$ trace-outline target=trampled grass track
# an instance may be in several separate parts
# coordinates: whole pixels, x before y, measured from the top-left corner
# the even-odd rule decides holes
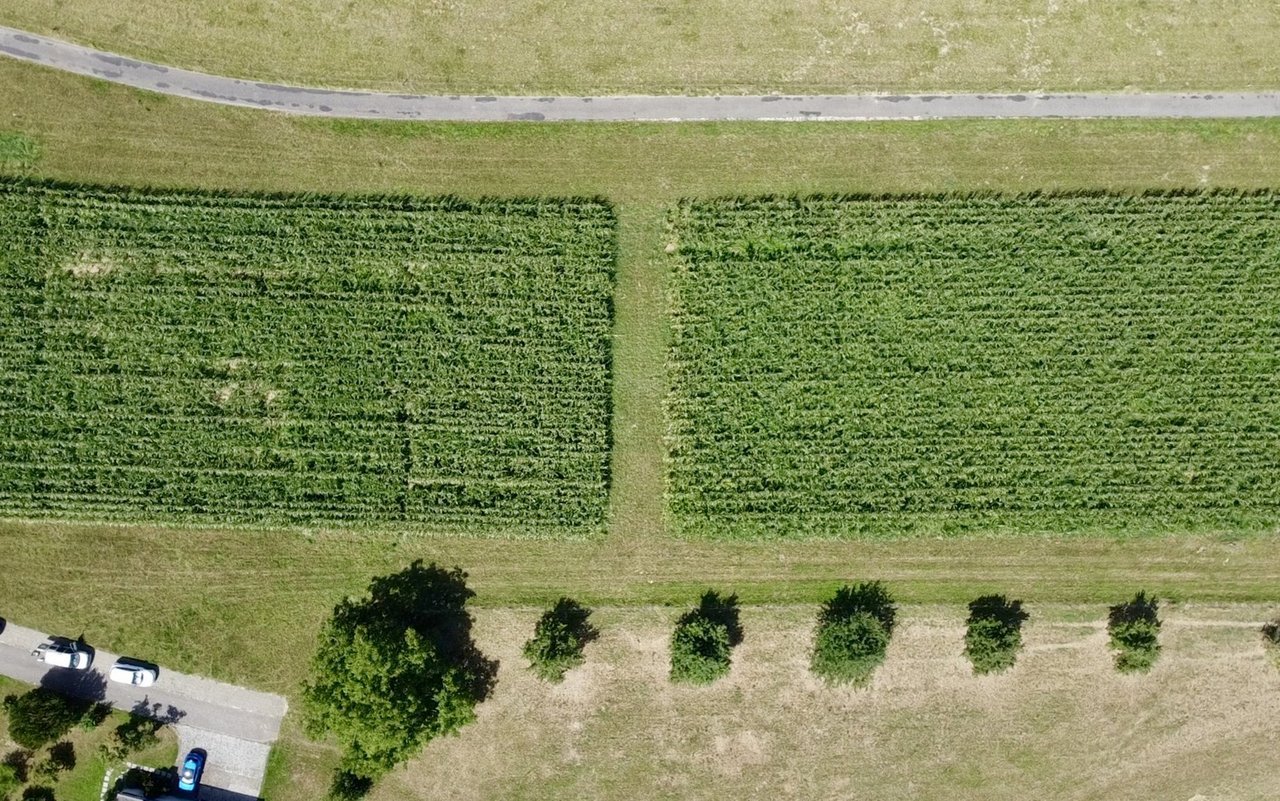
[[[144,192],[8,183],[0,185],[3,232],[0,372],[7,378],[0,393],[0,513],[21,516],[271,525],[333,525],[466,531],[534,536],[599,531],[603,524],[607,487],[614,224],[610,206],[593,200],[489,201],[256,197]]]
[[[973,531],[1161,533],[1183,531],[1273,531],[1280,508],[1280,197],[1265,193],[699,200],[682,205],[675,221],[680,263],[677,271],[668,493],[678,529],[694,536],[826,536],[943,535]]]

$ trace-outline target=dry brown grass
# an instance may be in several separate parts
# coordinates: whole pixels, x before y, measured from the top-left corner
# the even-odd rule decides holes
[[[975,678],[962,655],[963,608],[907,607],[885,663],[868,689],[830,688],[812,678],[806,669],[812,607],[747,607],[742,612],[746,634],[729,677],[706,688],[675,687],[666,681],[666,643],[675,608],[602,608],[596,615],[603,637],[589,648],[587,665],[570,672],[564,686],[542,685],[525,669],[517,648],[537,618],[537,609],[481,610],[475,631],[481,648],[502,662],[496,693],[461,735],[431,743],[420,758],[394,772],[373,792],[372,801],[427,797],[426,788],[448,788],[452,799],[640,798],[709,799],[735,798],[1026,799],[1262,799],[1280,798],[1280,774],[1273,769],[1280,701],[1280,677],[1270,666],[1256,635],[1258,606],[1182,606],[1165,609],[1164,655],[1149,675],[1124,677],[1111,669],[1101,608],[1032,607],[1024,654],[1008,673]]]
[[[340,0],[188,0],[169,4],[146,0],[25,0],[0,4],[0,22],[73,39],[139,57],[253,79],[407,91],[483,93],[789,92],[1083,89],[1215,89],[1277,86],[1280,63],[1274,56],[1280,6],[1268,0],[1151,0],[1141,3],[1052,0],[1011,3],[998,0],[901,0],[858,4],[828,0],[677,0],[601,3],[584,0],[384,0],[372,4]]]

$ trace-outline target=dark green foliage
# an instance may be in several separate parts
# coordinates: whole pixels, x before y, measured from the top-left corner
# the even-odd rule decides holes
[[[56,801],[54,790],[52,787],[44,786],[29,786],[24,789],[21,797],[22,801]]]
[[[332,801],[358,801],[369,793],[373,785],[373,781],[366,777],[341,770],[336,772],[329,791],[328,798]]]
[[[98,702],[91,706],[79,722],[79,726],[83,729],[91,731],[101,725],[110,715],[113,709],[113,705],[106,702]]]
[[[304,720],[308,733],[316,738],[331,732],[344,749],[340,771],[373,781],[416,752],[431,738],[453,732],[474,718],[474,706],[490,692],[497,664],[482,657],[470,638],[471,619],[463,607],[473,593],[466,586],[464,572],[423,565],[420,559],[399,573],[372,580],[368,598],[340,602],[325,626],[312,666],[311,678],[303,687]]]
[[[157,733],[162,726],[162,722],[151,717],[132,713],[128,719],[119,724],[112,732],[107,741],[101,744],[100,751],[107,760],[121,761],[126,759],[132,754],[158,742]]]
[[[146,797],[153,798],[163,795],[172,787],[175,779],[175,768],[170,768],[155,771],[138,768],[131,768],[113,785],[116,792],[128,788],[137,788],[142,790]]]
[[[977,531],[1010,532],[1154,533],[1195,530],[1272,531],[1280,505],[1280,331],[1273,323],[1280,300],[1280,259],[1259,255],[1280,253],[1280,194],[1103,195],[994,197],[736,198],[685,201],[672,219],[679,244],[673,287],[668,499],[679,532],[692,537],[765,538],[943,535]]]
[[[1158,640],[1160,625],[1157,599],[1147,597],[1144,592],[1139,592],[1132,600],[1110,607],[1108,628],[1111,646],[1116,649],[1115,666],[1120,672],[1144,672],[1150,669],[1158,657],[1160,646]]]
[[[72,770],[76,764],[76,756],[73,744],[68,741],[62,741],[51,746],[47,757],[36,765],[35,774],[51,779],[55,778],[59,772]]]
[[[542,679],[551,682],[561,682],[566,671],[583,663],[583,647],[599,634],[587,621],[592,611],[569,598],[560,598],[553,608],[544,613],[536,625],[533,638],[524,644],[522,653],[530,662],[530,669]]]
[[[91,702],[69,698],[45,687],[37,687],[21,695],[5,697],[4,704],[9,716],[9,730],[11,739],[20,746],[33,750],[38,749],[66,734],[93,706]]]
[[[14,774],[18,779],[19,783],[25,783],[29,776],[30,767],[34,755],[31,751],[24,749],[16,749],[6,754],[3,760],[0,764],[12,770]]]
[[[61,187],[0,181],[0,442],[0,514],[255,525],[323,525],[552,536],[600,528],[607,499],[615,217],[607,203],[588,200],[484,200],[329,197],[262,197]]]
[[[714,591],[707,591],[702,597],[698,607],[686,613],[678,620],[672,636],[670,678],[672,682],[692,684],[708,684],[727,674],[731,667],[731,649],[740,643],[743,635],[739,620],[737,595],[722,597]]]
[[[1012,666],[1022,645],[1021,626],[1030,617],[1022,608],[1021,600],[1010,601],[1003,595],[981,596],[969,604],[970,613],[968,618],[964,652],[971,662],[975,673],[983,674],[1002,671]]]
[[[24,780],[15,766],[5,763],[0,763],[0,801],[8,798],[11,793],[21,786]]]
[[[811,661],[811,671],[831,683],[865,684],[884,659],[896,619],[896,609],[886,588],[879,581],[841,587],[819,612]]]

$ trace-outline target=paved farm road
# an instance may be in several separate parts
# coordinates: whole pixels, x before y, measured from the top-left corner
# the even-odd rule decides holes
[[[447,121],[684,121],[711,120],[855,120],[1060,117],[1237,118],[1280,116],[1280,91],[1263,93],[948,95],[698,96],[500,97],[407,95],[286,86],[207,74],[144,62],[0,26],[0,54],[62,70],[165,94],[223,104],[267,109],[294,114],[348,118]]]
[[[108,682],[105,676],[118,655],[97,649],[91,671],[51,668],[31,657],[31,651],[48,638],[44,633],[7,623],[0,633],[0,673],[30,684],[45,684],[72,694],[108,701],[118,709],[129,710],[145,706],[154,717],[178,718],[175,726],[180,742],[179,760],[191,748],[200,747],[209,752],[201,797],[206,801],[257,798],[261,790],[268,755],[288,706],[282,697],[161,669],[157,683],[148,689]]]

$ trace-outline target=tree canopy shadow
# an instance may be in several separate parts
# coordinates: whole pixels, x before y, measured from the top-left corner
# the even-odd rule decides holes
[[[595,626],[588,622],[592,611],[571,598],[561,597],[546,615],[564,625],[567,630],[584,646],[598,639],[600,632]]]
[[[357,603],[348,600],[335,609],[334,620],[349,616],[349,623],[394,630],[412,629],[430,641],[447,660],[462,667],[469,678],[468,694],[476,703],[488,699],[496,685],[499,662],[488,658],[478,649],[472,637],[473,619],[464,604],[476,594],[466,586],[466,573],[459,568],[445,569],[433,563],[426,566],[420,558],[398,573],[375,578],[370,583],[368,598]]]
[[[48,671],[41,677],[40,686],[57,693],[89,704],[102,701],[106,696],[107,680],[103,674],[95,670],[81,670],[57,669]],[[86,705],[85,712],[90,710]]]
[[[735,647],[741,643],[744,635],[740,621],[739,602],[736,594],[725,597],[712,590],[707,590],[701,597],[698,606],[681,617],[677,623],[678,627],[699,619],[705,620],[725,627],[728,632],[730,646]]]

